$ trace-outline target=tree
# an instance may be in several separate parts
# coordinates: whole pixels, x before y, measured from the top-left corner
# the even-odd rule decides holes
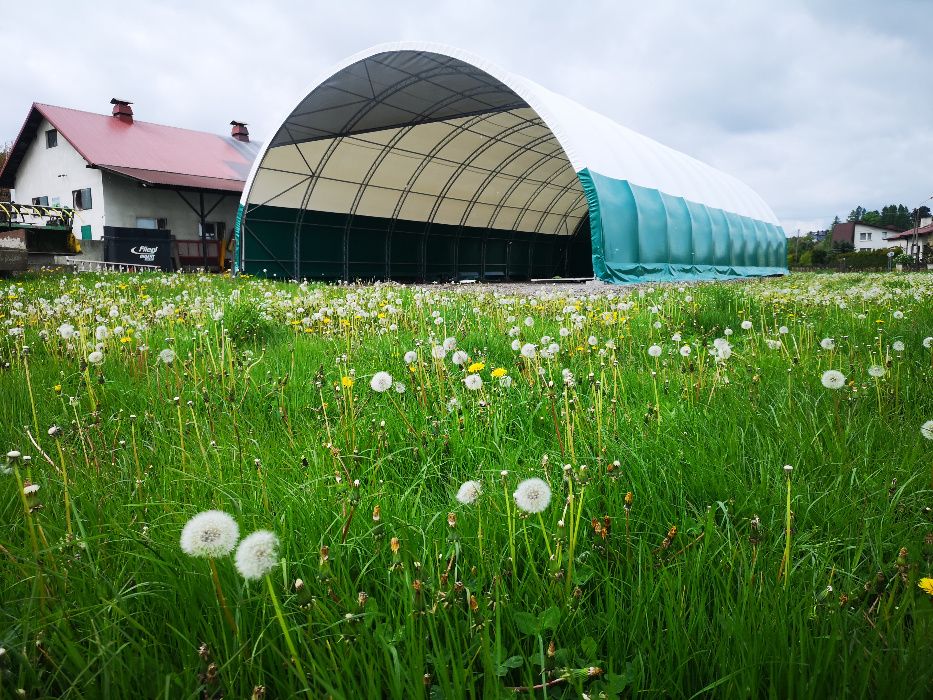
[[[847,220],[849,222],[857,222],[861,221],[864,214],[866,210],[859,205],[849,213]]]
[[[833,243],[833,248],[834,252],[841,253],[846,253],[854,251],[854,244],[848,241],[837,241]]]
[[[876,210],[864,212],[860,221],[865,224],[875,226],[882,226],[882,215]]]

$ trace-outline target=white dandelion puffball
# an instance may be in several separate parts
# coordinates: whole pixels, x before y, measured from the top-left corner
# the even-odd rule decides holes
[[[381,371],[374,374],[370,382],[370,385],[373,390],[379,393],[383,393],[393,386],[393,377],[387,372]]]
[[[547,482],[539,478],[531,478],[521,482],[516,489],[513,495],[516,505],[521,510],[528,513],[539,513],[545,510],[549,505],[551,498],[551,490]]]
[[[923,437],[929,440],[933,440],[933,420],[929,420],[924,423],[920,426],[920,431]]]
[[[904,315],[902,311],[898,310],[897,310],[893,312],[893,317],[898,320],[903,319]]]
[[[235,565],[241,576],[248,580],[258,580],[274,568],[278,562],[278,550],[279,542],[278,538],[274,533],[264,530],[259,530],[251,534],[242,540],[236,551],[235,558]]]
[[[460,487],[456,495],[456,500],[465,505],[469,505],[475,503],[482,491],[482,486],[480,482],[475,480],[470,480],[463,483]]]
[[[87,360],[90,364],[99,365],[104,361],[104,356],[102,352],[98,350],[95,350],[88,355]]]
[[[165,364],[171,364],[175,360],[176,356],[175,350],[168,348],[162,350],[159,354],[159,360]]]
[[[571,334],[569,329],[565,327],[560,327],[559,332],[560,337],[567,337]]]
[[[413,350],[405,353],[404,360],[406,364],[410,364],[414,363],[417,359],[417,353]]]
[[[903,352],[905,348],[904,342],[900,341],[894,341],[892,344],[892,349],[896,352]]]
[[[526,343],[520,347],[520,351],[522,356],[528,359],[533,359],[536,355],[536,349],[534,345],[530,343]]]
[[[662,353],[662,347],[656,344],[654,344],[649,347],[647,352],[650,356],[655,358],[659,357]]]
[[[393,386],[396,393],[400,394],[404,394],[406,391],[406,386],[403,382],[396,381]]]
[[[679,332],[675,332],[671,338],[672,341],[676,343],[680,342],[682,338],[682,334]]]
[[[933,345],[933,337],[925,337],[922,342],[924,348],[930,349]]]
[[[467,389],[474,391],[478,390],[483,386],[483,381],[479,374],[471,374],[463,379]]]
[[[789,333],[789,328],[786,326],[781,326],[778,331],[780,335],[781,334],[783,335]]]
[[[467,353],[461,350],[458,350],[453,353],[452,358],[453,364],[458,365],[462,365],[466,363],[468,359]]]
[[[64,323],[58,327],[58,333],[62,339],[67,340],[72,339],[75,335],[75,328],[72,324]]]
[[[741,322],[741,328],[744,330],[750,330],[752,327],[752,322],[748,320],[745,320]]]
[[[680,352],[681,356],[686,357],[690,355],[692,351],[690,346],[689,345],[685,345],[680,348],[679,352]]]
[[[820,346],[825,350],[831,350],[835,349],[835,343],[833,339],[828,337],[820,340]]]
[[[499,378],[500,387],[508,389],[512,384],[512,378],[507,375]]]
[[[448,351],[452,351],[456,348],[457,344],[456,338],[452,337],[447,337],[443,342],[443,346],[444,350]]]
[[[886,373],[885,367],[878,365],[873,365],[868,368],[868,373],[871,377],[875,378],[879,378],[883,377]]]
[[[233,550],[239,538],[239,528],[235,520],[228,513],[218,510],[208,510],[200,513],[191,518],[186,524],[181,533],[180,542],[181,549],[188,555],[194,557],[206,557],[213,558],[225,556]]]
[[[833,389],[833,390],[842,388],[845,384],[845,376],[840,372],[836,370],[827,370],[822,374],[821,381],[823,386],[828,389]]]
[[[442,346],[439,345],[432,348],[432,357],[437,360],[442,360],[446,357],[447,353],[446,349]]]

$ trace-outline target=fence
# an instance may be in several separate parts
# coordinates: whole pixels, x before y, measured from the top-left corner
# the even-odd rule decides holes
[[[157,265],[150,265],[130,263],[119,263],[90,260],[82,260],[74,258],[65,258],[65,264],[74,267],[75,272],[146,272],[159,271],[161,268]]]

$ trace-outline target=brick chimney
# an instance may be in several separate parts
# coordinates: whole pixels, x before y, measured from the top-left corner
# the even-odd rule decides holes
[[[246,123],[235,121],[231,121],[231,137],[239,141],[250,142],[249,135]]]
[[[112,114],[114,117],[127,124],[132,124],[134,120],[133,117],[132,103],[128,101],[116,98],[112,98],[110,102],[113,106]]]

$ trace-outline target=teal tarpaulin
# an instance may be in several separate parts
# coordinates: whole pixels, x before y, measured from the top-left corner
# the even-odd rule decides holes
[[[678,279],[719,279],[750,276],[786,274],[786,236],[778,226],[666,194],[656,189],[646,188],[584,169],[578,173],[589,206],[593,269],[596,278],[610,282],[655,281]]]

